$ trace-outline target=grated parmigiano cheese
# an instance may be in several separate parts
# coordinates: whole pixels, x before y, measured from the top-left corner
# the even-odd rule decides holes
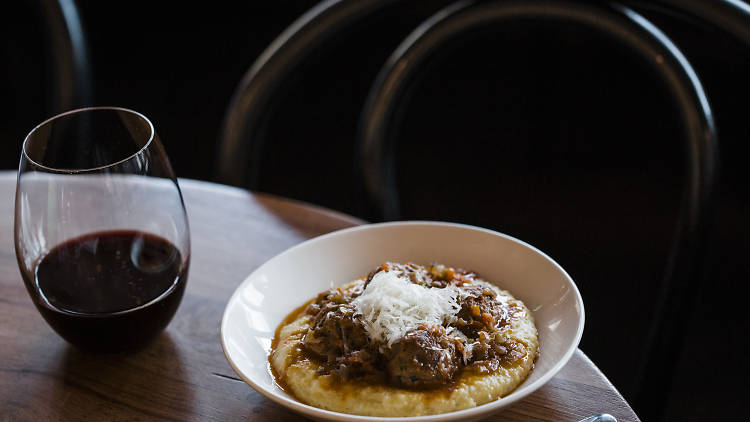
[[[466,293],[454,285],[443,288],[432,288],[412,283],[407,277],[392,271],[382,271],[376,273],[362,294],[352,301],[358,313],[362,315],[366,331],[371,340],[384,343],[389,347],[408,332],[417,328],[419,324],[438,325],[453,322],[461,307],[458,303],[458,298]]]

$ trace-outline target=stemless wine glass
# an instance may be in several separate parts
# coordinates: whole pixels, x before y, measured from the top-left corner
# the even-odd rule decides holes
[[[85,350],[110,352],[136,349],[145,345],[165,328],[178,308],[186,286],[190,254],[189,229],[181,192],[164,150],[149,119],[136,112],[116,107],[97,107],[70,111],[51,118],[33,129],[25,138],[19,166],[15,206],[15,249],[20,270],[32,300],[48,324],[68,342]]]

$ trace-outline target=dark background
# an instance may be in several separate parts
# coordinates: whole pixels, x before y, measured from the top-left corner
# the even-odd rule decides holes
[[[630,401],[639,344],[653,315],[653,295],[658,288],[680,204],[684,158],[677,111],[661,81],[636,58],[607,40],[575,26],[524,22],[470,33],[431,61],[414,83],[411,97],[404,102],[397,137],[399,182],[405,217],[458,221],[496,229],[530,242],[557,260],[579,284],[586,306],[587,323],[581,347]],[[317,1],[181,3],[177,6],[145,1],[108,2],[78,1],[89,45],[94,81],[94,105],[117,105],[140,111],[153,121],[179,177],[214,180],[221,123],[233,92],[244,73],[273,38]],[[702,79],[713,108],[720,136],[721,178],[699,293],[692,296],[685,350],[674,356],[680,368],[667,408],[668,420],[715,420],[721,415],[741,412],[750,372],[745,288],[750,268],[745,252],[750,245],[746,159],[749,148],[750,49],[715,29],[667,13],[645,12],[684,52]],[[375,15],[306,61],[278,95],[278,104],[269,111],[269,127],[262,152],[260,190],[288,196],[368,218],[373,216],[363,199],[353,160],[358,115],[374,76],[393,49],[415,26],[448,1],[400,4]],[[23,136],[36,124],[51,116],[49,60],[37,10],[26,2],[1,15],[3,36],[2,141],[1,168],[16,168]]]

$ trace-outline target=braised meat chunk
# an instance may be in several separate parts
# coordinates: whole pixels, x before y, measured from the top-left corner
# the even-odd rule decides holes
[[[429,329],[423,327],[408,333],[400,340],[392,345],[386,353],[387,371],[390,380],[393,384],[413,388],[430,388],[450,384],[458,371],[460,362],[457,354],[455,344],[446,337],[445,330],[440,327]]]
[[[327,302],[322,305],[314,319],[313,325],[303,338],[302,343],[306,350],[329,363],[334,363],[338,358],[367,346],[369,341],[363,325],[356,317],[354,307],[345,303]]]

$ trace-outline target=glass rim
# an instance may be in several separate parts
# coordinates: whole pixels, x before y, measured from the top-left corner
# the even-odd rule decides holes
[[[40,168],[50,172],[72,174],[91,172],[98,171],[118,165],[130,160],[140,154],[149,147],[155,137],[155,130],[151,121],[143,114],[128,108],[113,106],[96,106],[90,107],[78,108],[57,114],[45,120],[37,125],[28,133],[24,139],[22,147],[22,153],[27,161]],[[134,115],[144,120],[147,124],[150,131],[149,138],[142,147],[135,152],[118,161],[95,167],[78,169],[62,169],[46,166],[37,162],[31,158],[27,152],[27,145],[29,140],[36,131],[42,127],[60,118],[73,114],[77,114],[88,111],[95,111],[97,110],[119,111]]]

